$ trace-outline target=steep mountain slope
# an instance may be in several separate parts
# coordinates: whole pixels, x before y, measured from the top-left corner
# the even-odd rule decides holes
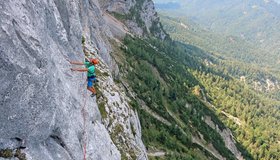
[[[121,79],[122,84],[126,87],[129,96],[133,99],[132,104],[138,111],[143,131],[144,142],[148,149],[148,152],[151,157],[158,154],[161,158],[174,159],[242,159],[242,157],[251,158],[244,149],[236,143],[230,131],[217,119],[215,114],[199,99],[193,95],[193,88],[199,82],[186,69],[186,63],[188,67],[200,66],[201,64],[196,58],[191,56],[175,43],[169,41],[163,42],[153,39],[142,39],[126,37],[123,44],[116,45],[115,54],[113,55],[116,59],[120,67]],[[190,52],[194,54],[198,52],[190,48]],[[181,62],[184,58],[185,62]],[[212,127],[217,126],[218,128]]]
[[[121,65],[127,74],[128,82],[136,93],[155,113],[159,114],[162,118],[152,115],[153,118],[147,118],[149,115],[141,113],[140,118],[143,128],[144,143],[150,147],[166,151],[170,157],[180,159],[193,157],[195,159],[205,159],[197,156],[193,148],[192,143],[197,144],[220,160],[222,155],[230,159],[231,156],[224,146],[228,141],[220,137],[230,137],[230,133],[225,136],[226,130],[213,113],[213,111],[229,126],[235,131],[234,134],[239,142],[243,144],[252,153],[251,157],[237,142],[237,148],[242,151],[245,159],[278,159],[278,155],[279,147],[278,143],[279,137],[279,125],[277,125],[279,114],[279,101],[269,98],[264,95],[255,92],[241,81],[235,79],[228,73],[224,72],[226,68],[220,68],[216,62],[204,52],[192,46],[188,46],[184,49],[179,47],[175,49],[176,44],[167,44],[155,41],[146,42],[141,40],[135,40],[128,39],[124,44],[129,48],[125,49],[127,63]],[[166,119],[176,125],[170,128],[168,124],[162,119]],[[134,107],[141,109],[142,102],[135,102]],[[192,146],[190,149],[186,149],[182,146]],[[197,142],[197,137],[203,138]],[[162,127],[157,120],[164,124]],[[228,148],[233,152],[234,148]],[[202,145],[206,143],[211,146]],[[173,134],[177,136],[171,138]],[[204,156],[211,158],[207,154]],[[164,134],[164,140],[161,139]],[[208,62],[204,60],[207,58]],[[198,155],[205,155],[201,153]]]
[[[204,101],[206,105],[213,109],[228,126],[233,130],[237,140],[245,146],[251,152],[254,159],[278,159],[278,153],[279,149],[278,140],[280,136],[278,131],[280,126],[276,124],[279,119],[279,89],[278,85],[279,77],[277,70],[271,70],[254,65],[246,63],[246,60],[228,56],[229,49],[233,55],[242,48],[251,47],[245,43],[239,43],[236,39],[235,44],[241,47],[235,48],[223,42],[227,41],[228,37],[200,28],[199,26],[177,18],[162,17],[163,26],[170,35],[179,42],[180,40],[182,46],[193,47],[182,43],[189,43],[194,44],[212,53],[211,54],[206,52],[196,53],[197,58],[201,58],[201,60],[207,67],[193,70],[193,74],[200,83],[198,90],[201,89],[201,93],[197,93]]]

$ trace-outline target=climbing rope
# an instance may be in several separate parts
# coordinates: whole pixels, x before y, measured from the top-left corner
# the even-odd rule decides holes
[[[86,144],[87,140],[86,125],[86,107],[87,99],[86,94],[83,94],[84,100],[84,104],[82,109],[83,121],[83,125],[84,123],[83,128],[83,135],[84,143],[83,148],[84,160],[86,160],[87,149],[87,145]]]
[[[86,160],[87,150],[87,139],[86,124],[86,105],[87,101],[86,90],[83,94],[83,104],[82,108],[83,124],[83,139],[84,143],[83,146],[83,156],[84,158],[82,159]],[[86,82],[82,85],[84,86]],[[83,79],[83,76],[82,77]]]
[[[87,156],[86,158],[87,152],[87,139],[86,124],[86,108],[87,100],[86,91],[82,93],[82,90],[84,87],[86,83],[86,80],[85,83],[82,83],[84,84],[80,87],[79,92],[80,94],[81,92],[83,96],[83,103],[81,107],[81,111],[83,119],[83,147],[82,145],[83,151],[83,160],[86,160]],[[82,81],[84,80],[84,76],[82,73],[81,80]]]
[[[81,86],[80,87],[78,93],[80,93],[82,93],[82,94],[83,96],[83,103],[81,107],[81,111],[83,118],[83,147],[82,145],[83,153],[83,160],[86,160],[87,158],[87,141],[88,137],[87,139],[86,122],[86,111],[87,97],[87,93],[86,89],[83,93],[81,92],[84,87],[87,81],[85,81],[85,83]],[[62,54],[63,58],[64,57],[68,62],[69,60],[66,56]],[[82,73],[81,80],[82,81],[84,80],[84,76]]]

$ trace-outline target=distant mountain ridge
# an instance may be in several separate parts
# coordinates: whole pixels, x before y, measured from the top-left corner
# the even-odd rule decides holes
[[[280,34],[278,30],[280,27],[280,5],[276,1],[266,0],[244,0],[246,1],[238,0],[229,1],[221,0],[223,1],[213,0],[209,1],[197,0],[188,0],[184,1],[173,1],[180,4],[181,8],[172,11],[158,8],[159,12],[166,13],[171,16],[176,17],[186,17],[191,20],[195,22],[208,29],[221,34],[232,35],[243,39],[251,42],[260,47],[268,53],[263,56],[269,58],[273,57],[275,59],[269,63],[273,64],[277,64],[280,59],[279,52],[280,54],[280,42],[279,40]],[[166,3],[166,1],[157,0],[156,3],[160,3],[161,2]],[[245,53],[239,53],[242,54],[247,54]]]

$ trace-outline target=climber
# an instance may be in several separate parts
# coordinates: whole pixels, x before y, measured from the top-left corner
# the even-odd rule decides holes
[[[99,63],[98,59],[89,59],[89,61],[87,62],[82,62],[72,61],[68,61],[72,64],[79,65],[84,65],[87,67],[85,68],[71,68],[71,72],[72,71],[87,72],[87,81],[88,81],[87,85],[87,89],[92,92],[92,95],[90,96],[94,97],[96,95],[96,91],[93,85],[93,83],[97,82],[95,71],[95,65]]]

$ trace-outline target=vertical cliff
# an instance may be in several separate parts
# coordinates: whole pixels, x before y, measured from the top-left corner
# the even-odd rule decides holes
[[[141,129],[137,114],[128,105],[129,100],[113,80],[113,75],[118,75],[118,68],[110,55],[112,50],[108,39],[115,38],[114,29],[121,26],[111,27],[106,18],[106,13],[100,6],[98,0],[76,0],[72,1],[62,0],[45,0],[41,1],[27,0],[18,1],[10,0],[0,2],[0,83],[0,149],[2,157],[17,156],[17,151],[22,152],[27,159],[66,160],[72,159],[79,160],[85,157],[92,160],[101,159],[120,159],[124,157],[128,159],[147,159],[146,151],[141,139]],[[70,71],[71,65],[66,61],[69,59],[82,61],[84,57],[81,44],[82,36],[86,39],[85,45],[89,51],[94,47],[100,48],[98,57],[102,63],[98,66],[100,81],[97,88],[99,92],[97,97],[92,98],[86,90],[86,75],[82,73],[74,73]],[[123,2],[124,6],[119,7],[117,2],[111,1],[100,1],[104,8],[104,3],[117,4],[111,8],[120,12],[129,13],[129,8],[134,7],[137,2]],[[151,11],[152,2],[148,2],[147,9]],[[142,17],[146,19],[152,15],[146,15],[142,12]],[[154,18],[150,18],[145,24],[150,23]]]

